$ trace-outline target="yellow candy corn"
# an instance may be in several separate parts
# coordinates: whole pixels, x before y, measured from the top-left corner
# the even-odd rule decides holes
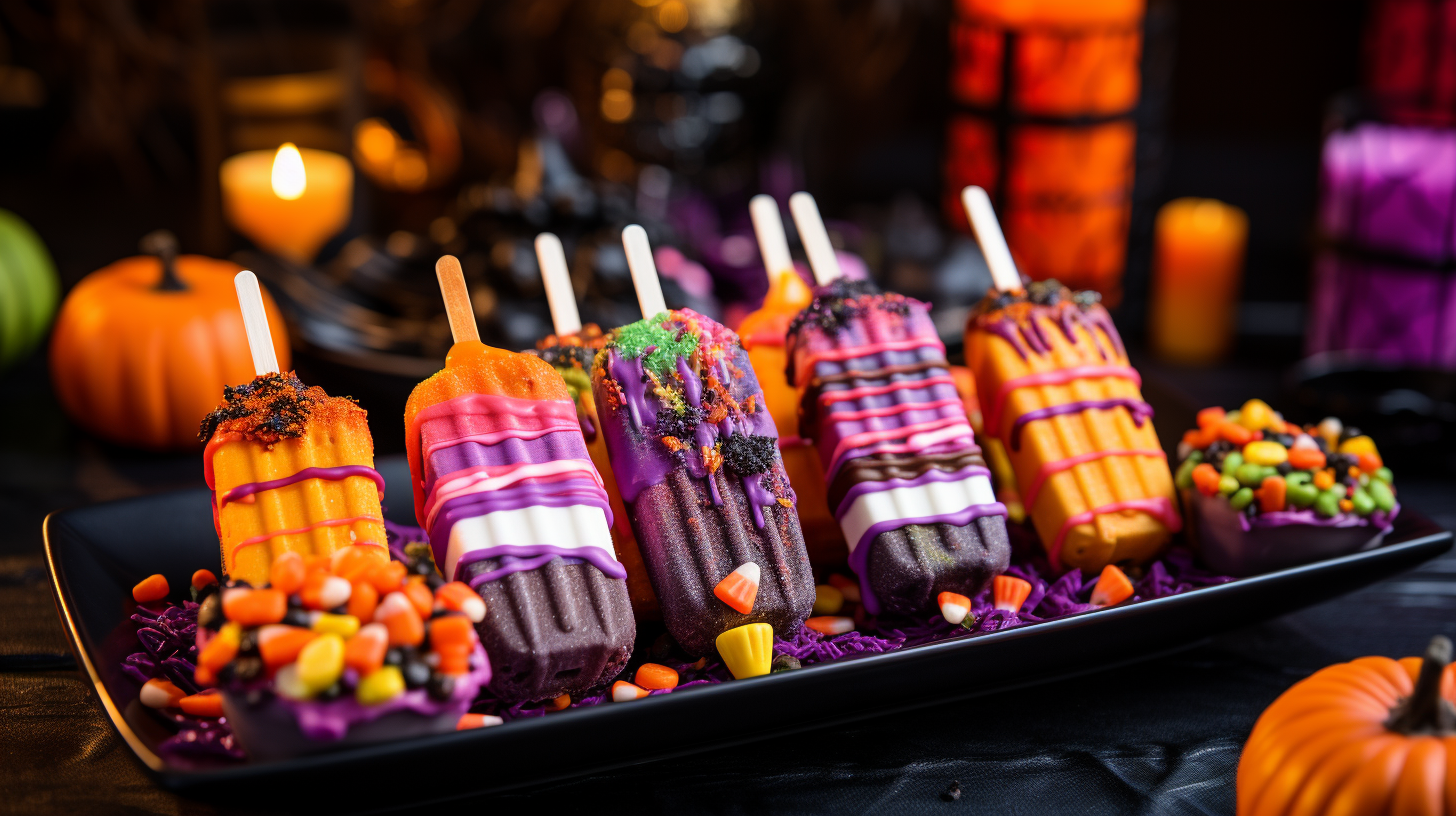
[[[768,623],[753,623],[734,628],[720,634],[716,639],[717,649],[725,664],[737,680],[769,674],[773,655],[773,629]]]

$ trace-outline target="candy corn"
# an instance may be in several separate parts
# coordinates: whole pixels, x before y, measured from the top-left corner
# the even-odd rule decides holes
[[[154,678],[147,681],[143,686],[140,692],[139,699],[145,705],[152,708],[165,708],[178,706],[181,700],[188,695],[170,681]]]
[[[760,568],[755,562],[746,562],[738,567],[714,587],[714,595],[734,610],[747,615],[752,611],[759,586],[761,574]]]
[[[191,578],[191,585],[193,589],[200,590],[210,585],[214,585],[219,583],[215,575],[212,571],[205,569],[199,569],[194,572]]]
[[[1091,603],[1096,606],[1103,607],[1115,605],[1131,597],[1134,591],[1131,581],[1123,571],[1114,565],[1109,564],[1103,570],[1091,594]]]
[[[469,585],[459,581],[443,584],[435,593],[436,603],[447,610],[461,612],[473,623],[479,623],[485,619],[486,606],[483,600]]]
[[[184,697],[177,703],[184,713],[192,716],[214,718],[223,716],[222,699],[221,695],[215,691],[204,691],[198,694]]]
[[[353,669],[362,677],[370,674],[382,667],[389,644],[389,631],[383,623],[370,623],[360,628],[359,632],[349,639],[345,648],[345,665]]]
[[[856,628],[853,618],[838,616],[819,616],[812,617],[805,621],[805,625],[812,630],[822,634],[832,636],[848,632]],[[969,601],[966,602],[967,608],[969,608]],[[953,593],[942,593],[944,595]]]
[[[999,575],[994,580],[994,609],[1018,613],[1032,590],[1031,584],[1023,579],[1006,575]]]
[[[503,719],[498,716],[486,714],[466,713],[460,719],[457,723],[456,730],[467,730],[484,727],[488,727],[500,725],[504,723]]]
[[[937,603],[944,618],[953,625],[960,625],[971,612],[971,600],[963,595],[951,592],[941,592],[937,597]],[[847,627],[842,631],[848,631]]]
[[[770,672],[773,655],[773,627],[766,623],[751,623],[731,629],[717,636],[715,643],[719,653],[730,672],[737,679],[766,675]],[[816,619],[811,617],[810,624]]]
[[[616,681],[611,688],[611,694],[613,702],[624,702],[639,699],[648,696],[648,691],[633,684],[625,681]]]

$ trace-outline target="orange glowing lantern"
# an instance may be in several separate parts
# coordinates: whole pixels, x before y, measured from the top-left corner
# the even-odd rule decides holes
[[[309,263],[326,242],[346,226],[352,213],[353,170],[347,158],[327,151],[301,148],[286,142],[275,151],[250,151],[231,157],[222,163],[220,174],[224,211],[230,223],[262,249],[299,263]]]

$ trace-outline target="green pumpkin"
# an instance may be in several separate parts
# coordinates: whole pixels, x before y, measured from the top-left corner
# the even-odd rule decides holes
[[[25,221],[9,211],[0,210],[0,370],[30,353],[43,338],[55,314],[59,297],[59,281],[51,256],[37,234]]]

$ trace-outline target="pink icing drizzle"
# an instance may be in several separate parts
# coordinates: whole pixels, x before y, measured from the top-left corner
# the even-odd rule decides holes
[[[475,493],[499,490],[528,479],[550,481],[569,476],[588,475],[599,488],[603,483],[590,460],[570,459],[539,463],[525,463],[502,467],[479,466],[456,472],[436,483],[425,506],[426,514],[426,529],[432,527],[440,507],[448,500]]]
[[[920,403],[912,402],[848,412],[837,412],[829,414],[824,418],[828,422],[850,422],[870,418],[898,415],[910,411],[928,411],[962,404],[960,398],[954,398],[930,402]]]
[[[902,427],[879,431],[869,431],[842,438],[830,457],[830,465],[828,471],[831,475],[837,472],[846,451],[888,440],[904,438],[911,447],[908,449],[915,450],[932,443],[915,438],[926,432],[963,426],[965,436],[973,439],[974,435],[964,414],[957,417],[948,417]]]
[[[985,427],[988,433],[998,433],[1000,420],[1007,400],[1012,392],[1021,388],[1051,385],[1064,385],[1074,380],[1086,378],[1115,377],[1131,381],[1135,386],[1140,387],[1141,378],[1138,372],[1130,366],[1112,365],[1087,365],[1051,371],[1033,373],[1005,381],[989,404],[991,409],[985,415]]]
[[[1166,453],[1160,449],[1155,450],[1113,450],[1089,452],[1060,460],[1043,464],[1034,477],[1027,491],[1024,506],[1029,509],[1033,507],[1036,499],[1045,481],[1051,476],[1081,464],[1109,457],[1126,456],[1154,456],[1166,459]]]
[[[875,355],[885,351],[902,351],[928,347],[938,349],[944,356],[944,344],[936,337],[929,338],[919,337],[900,340],[894,340],[807,352],[801,362],[796,362],[797,386],[802,387],[811,379],[816,363],[823,361],[834,362]]]
[[[422,458],[428,460],[431,454],[444,447],[464,442],[491,444],[510,438],[529,440],[557,431],[580,431],[575,406],[570,400],[536,400],[481,394],[467,394],[437,403],[422,410],[413,418],[413,430],[424,441],[425,425],[438,424],[445,426],[439,437],[430,439],[422,445]]]
[[[1060,570],[1062,545],[1067,534],[1075,526],[1093,521],[1095,516],[1128,510],[1139,510],[1154,516],[1171,532],[1176,533],[1181,529],[1181,520],[1173,506],[1171,500],[1166,497],[1152,497],[1111,503],[1069,517],[1060,528],[1048,552],[1049,560],[1053,569]]]
[[[265,542],[275,537],[307,533],[319,528],[335,526],[350,525],[356,522],[374,522],[382,524],[384,519],[369,515],[338,519],[328,519],[300,528],[272,532],[246,539],[233,547],[230,560],[235,563],[238,551],[246,547]],[[383,543],[369,542],[352,542],[356,546],[372,546],[385,547]]]

